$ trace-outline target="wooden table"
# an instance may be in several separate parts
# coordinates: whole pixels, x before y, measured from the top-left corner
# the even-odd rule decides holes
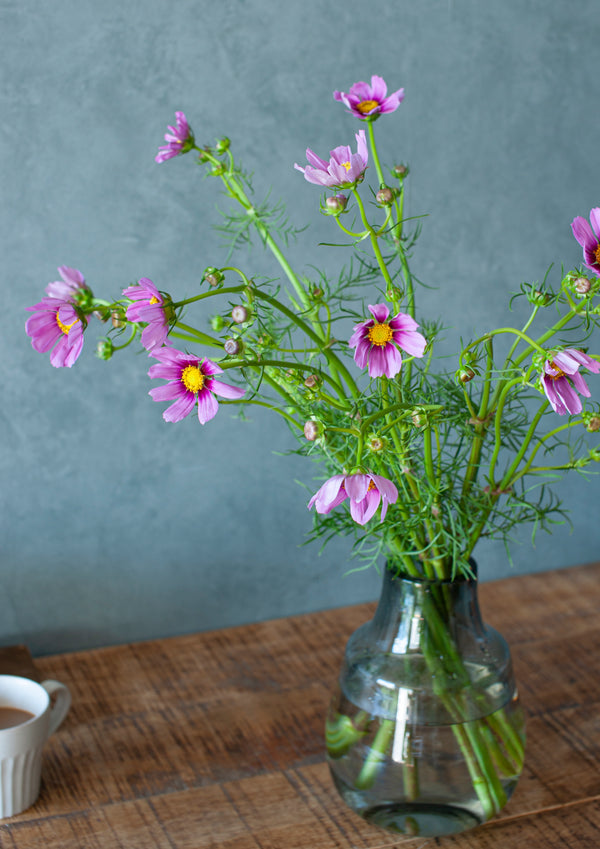
[[[372,614],[373,605],[363,605],[224,630],[41,658],[35,661],[43,677],[54,677],[68,684],[73,694],[73,710],[47,747],[41,798],[27,811],[0,824],[0,847],[8,849],[201,849],[327,849],[353,847],[418,849],[429,841],[389,834],[363,822],[342,805],[332,787],[323,754],[322,725],[331,686],[337,675],[344,643],[351,632]],[[510,803],[496,820],[461,836],[434,840],[428,845],[455,849],[599,849],[600,840],[600,564],[482,584],[480,593],[484,618],[508,637],[529,722],[525,772]]]

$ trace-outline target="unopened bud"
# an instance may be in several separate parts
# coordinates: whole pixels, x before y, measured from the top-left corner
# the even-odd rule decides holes
[[[303,430],[305,438],[309,441],[315,441],[323,435],[325,429],[323,424],[317,420],[307,420],[304,425]]]
[[[589,454],[591,460],[595,462],[600,462],[600,450],[596,449],[590,449]]]
[[[393,203],[394,199],[394,193],[392,189],[386,186],[382,186],[379,190],[376,195],[376,199],[377,203],[384,206],[388,206]]]
[[[315,286],[311,288],[310,293],[311,297],[316,300],[320,300],[323,296],[324,292],[322,288],[318,286]]]
[[[226,353],[230,356],[235,356],[241,353],[243,349],[243,344],[241,340],[233,338],[228,338],[224,343],[223,347]]]
[[[374,436],[369,439],[368,443],[368,447],[371,452],[375,453],[379,453],[383,451],[385,447],[385,440],[379,437]]]
[[[204,271],[204,279],[208,282],[211,287],[215,287],[219,285],[224,279],[224,275],[217,268],[213,267],[207,267]]]
[[[224,174],[226,169],[224,165],[223,164],[219,162],[219,163],[213,166],[210,173],[214,176],[220,176]]]
[[[394,175],[399,179],[403,179],[409,174],[409,169],[407,165],[403,164],[396,164],[392,170]]]
[[[472,368],[468,367],[459,370],[457,375],[460,383],[464,384],[472,380],[476,374]]]
[[[326,210],[325,210],[327,214],[338,215],[343,212],[346,208],[348,201],[347,197],[343,195],[333,196],[327,197],[325,202]]]
[[[113,310],[111,314],[111,321],[114,328],[119,329],[125,327],[126,323],[124,319],[123,313],[117,310]]]
[[[221,154],[228,150],[230,146],[230,140],[228,137],[224,137],[216,142],[215,148],[217,153]]]
[[[600,430],[600,416],[593,414],[583,414],[585,428],[590,432],[595,432]]]
[[[108,360],[112,357],[114,350],[112,342],[110,339],[101,339],[97,341],[96,354],[101,360]]]
[[[591,287],[591,282],[588,278],[582,277],[578,277],[573,284],[575,291],[580,294],[587,294]]]
[[[219,332],[223,329],[225,325],[225,321],[223,317],[219,315],[214,315],[216,316],[211,317],[210,322],[211,327],[214,331]]]
[[[312,389],[317,387],[320,382],[320,378],[315,374],[310,374],[304,381],[304,385],[308,388]]]
[[[532,305],[545,307],[549,305],[553,301],[553,297],[550,293],[541,291],[541,290],[532,288],[528,294],[527,293],[527,298]]]
[[[237,324],[243,324],[248,320],[249,316],[249,312],[247,308],[242,305],[237,305],[232,309],[231,316],[232,320]]]

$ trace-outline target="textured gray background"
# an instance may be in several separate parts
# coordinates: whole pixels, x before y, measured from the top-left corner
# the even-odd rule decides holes
[[[243,425],[224,412],[203,429],[192,417],[175,426],[162,422],[162,405],[148,398],[147,359],[129,353],[107,365],[94,357],[91,338],[73,370],[53,369],[24,334],[25,306],[36,302],[61,263],[80,268],[98,295],[114,295],[143,275],[176,294],[193,293],[206,264],[222,264],[225,256],[211,229],[218,188],[183,158],[158,166],[153,158],[176,108],[186,112],[202,144],[226,133],[255,179],[258,195],[284,196],[294,223],[313,222],[290,253],[299,268],[311,261],[334,271],[340,256],[315,244],[333,233],[317,211],[319,192],[291,168],[309,145],[321,153],[353,137],[358,125],[332,97],[332,91],[379,72],[393,89],[404,85],[407,99],[396,114],[379,123],[382,158],[410,162],[410,213],[429,213],[414,264],[416,272],[439,290],[426,295],[423,309],[455,328],[451,340],[507,319],[507,296],[524,280],[541,279],[550,262],[577,264],[581,254],[569,231],[571,218],[600,203],[598,179],[597,4],[594,0],[510,0],[495,4],[472,0],[404,0],[367,7],[355,0],[285,4],[271,0],[222,0],[218,3],[156,0],[52,0],[0,1],[2,190],[1,225],[4,308],[1,366],[4,391],[0,448],[2,487],[0,642],[24,641],[41,653],[217,627],[374,598],[380,581],[374,572],[342,577],[348,567],[347,544],[332,545],[320,558],[315,548],[300,546],[311,522],[297,478],[312,486],[313,464],[273,454],[289,447],[288,432],[278,419],[257,412]],[[573,478],[559,490],[573,515],[574,532],[563,526],[531,548],[526,533],[512,551],[517,571],[541,570],[598,559],[598,483]],[[502,544],[487,544],[477,550],[484,579],[510,572]],[[269,268],[260,249],[236,260],[251,273]]]

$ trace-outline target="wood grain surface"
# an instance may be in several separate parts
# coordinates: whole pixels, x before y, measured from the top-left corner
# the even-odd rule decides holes
[[[372,615],[373,605],[362,605],[200,634],[40,658],[34,662],[41,676],[66,682],[73,694],[73,707],[63,725],[46,746],[41,797],[31,809],[0,823],[0,847],[8,849],[216,849],[333,849],[437,846],[443,849],[598,849],[600,842],[600,564],[508,579],[480,586],[483,618],[508,638],[529,724],[525,772],[510,803],[494,821],[457,837],[428,840],[397,837],[363,822],[343,805],[333,789],[324,759],[322,725],[331,689],[338,673],[345,641],[353,630]]]

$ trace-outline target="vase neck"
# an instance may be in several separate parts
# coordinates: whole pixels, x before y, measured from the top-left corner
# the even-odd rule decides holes
[[[384,642],[393,653],[404,652],[418,646],[426,635],[433,621],[442,622],[451,633],[465,629],[477,632],[483,630],[478,601],[478,585],[476,579],[462,579],[454,581],[433,581],[400,577],[386,569],[383,576],[382,589],[375,615],[371,623],[373,637]],[[435,610],[435,618],[429,615]]]

